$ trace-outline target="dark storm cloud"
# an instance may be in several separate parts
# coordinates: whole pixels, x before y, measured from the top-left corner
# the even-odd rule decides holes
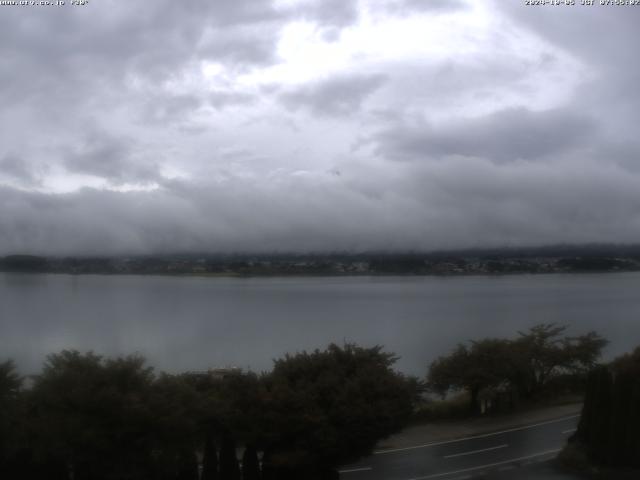
[[[610,241],[612,231],[616,232],[615,242],[633,242],[640,233],[640,179],[613,168],[603,168],[593,163],[555,166],[544,164],[515,164],[500,166],[486,160],[458,158],[454,161],[436,164],[403,163],[398,167],[381,166],[373,170],[361,165],[344,171],[340,176],[306,178],[292,175],[271,183],[259,178],[228,178],[225,182],[197,181],[173,181],[156,191],[123,193],[85,189],[71,194],[51,195],[0,188],[0,236],[1,254],[23,251],[60,254],[87,253],[98,254],[192,251],[290,251],[453,248],[473,246]]]
[[[120,184],[129,182],[136,183],[146,183],[158,180],[160,176],[157,165],[152,162],[136,160],[136,144],[132,139],[125,137],[117,137],[101,131],[91,131],[85,134],[80,144],[62,150],[62,156],[64,160],[64,166],[71,172],[93,175],[104,179],[114,184]]]
[[[245,93],[236,92],[214,91],[209,95],[208,99],[210,105],[217,109],[222,109],[228,106],[241,105],[247,105],[256,101],[257,97],[253,95]]]
[[[17,182],[24,185],[31,186],[36,185],[40,183],[41,174],[24,159],[12,153],[10,153],[0,157],[0,175],[4,175]]]
[[[326,27],[344,27],[355,23],[358,17],[358,1],[331,0],[323,0],[301,5],[296,12],[298,17],[316,22]]]
[[[353,23],[357,17],[357,2],[345,2],[337,0],[314,2],[310,6],[291,8],[275,8],[271,2],[265,0],[236,2],[226,1],[193,0],[187,3],[164,0],[158,0],[151,6],[140,3],[119,4],[112,2],[97,2],[89,8],[67,9],[4,9],[0,22],[3,40],[0,44],[0,52],[5,60],[0,66],[8,80],[17,79],[27,73],[24,69],[32,69],[31,79],[40,87],[43,81],[73,74],[80,79],[96,75],[115,77],[132,72],[144,76],[165,77],[195,58],[245,65],[260,64],[273,60],[280,27],[290,20],[303,18],[329,26],[345,26]],[[14,62],[20,65],[21,70],[8,70]],[[35,76],[37,72],[43,73],[45,78]]]
[[[526,8],[519,2],[490,2],[487,16],[500,15],[499,31],[475,33],[475,23],[432,56],[428,49],[390,55],[352,46],[368,40],[356,33],[360,3],[382,27],[386,16],[403,17],[421,12],[451,15],[452,22],[474,5],[452,0],[401,0],[385,2],[316,1],[277,7],[266,1],[159,1],[152,3],[99,1],[84,9],[4,8],[0,20],[1,121],[0,181],[19,188],[0,185],[0,254],[23,252],[67,254],[254,250],[271,251],[409,249],[599,241],[632,242],[640,238],[640,138],[637,134],[640,66],[636,63],[640,8]],[[284,65],[284,70],[267,68],[287,61],[277,49],[283,27],[293,20],[311,23],[314,38],[332,42],[327,51],[343,41],[348,26],[354,64],[294,86],[278,76],[283,72],[306,72],[306,65]],[[152,191],[119,191],[82,188],[71,193],[42,193],[49,172],[97,177],[122,190],[141,184]],[[553,96],[566,82],[576,82],[576,90]],[[348,151],[358,138],[367,139],[362,148]],[[576,80],[577,64],[584,68],[585,78]],[[166,171],[177,172],[175,178],[162,177]]]
[[[355,74],[351,75],[333,77],[280,94],[280,99],[288,109],[296,110],[302,107],[309,109],[313,113],[319,115],[333,115],[342,116],[356,113],[367,98],[377,90],[383,86],[387,79],[386,75],[378,74]]]
[[[602,141],[595,147],[596,149],[594,156],[601,159],[606,159],[611,165],[616,165],[632,174],[636,175],[640,175],[640,139],[635,138],[635,141],[619,141],[615,142],[609,141]]]
[[[397,0],[388,4],[387,7],[388,11],[399,15],[421,12],[434,12],[438,13],[451,12],[469,7],[464,0],[431,0],[427,1],[423,0]]]
[[[219,29],[232,29],[249,25],[266,25],[273,22],[279,23],[287,19],[288,13],[276,11],[269,2],[212,2],[204,0],[195,0],[185,4],[168,0],[158,0],[151,9],[148,5],[136,3],[123,5],[112,2],[102,2],[86,9],[58,9],[54,11],[43,9],[21,9],[14,9],[3,16],[2,25],[7,39],[22,39],[20,57],[38,57],[44,53],[50,53],[49,62],[64,62],[71,58],[89,56],[101,61],[114,61],[121,63],[144,56],[152,57],[166,55],[165,59],[182,57],[188,47],[197,52],[199,42],[208,31]],[[264,44],[276,39],[262,38]],[[49,38],[50,42],[41,42],[40,38]],[[6,43],[3,49],[14,51]],[[94,21],[99,16],[100,22]]]
[[[550,12],[525,8],[515,2],[497,2],[502,11],[517,22],[520,27],[531,31],[558,48],[566,50],[584,61],[590,69],[594,78],[586,88],[576,92],[576,102],[583,106],[591,106],[601,117],[602,123],[615,123],[618,130],[623,131],[640,107],[640,96],[637,91],[640,80],[640,64],[637,60],[637,46],[640,42],[640,34],[638,28],[640,21],[640,9],[626,6],[616,7],[595,5],[591,7],[572,8]]]
[[[126,91],[126,81],[137,77],[158,84],[178,73],[185,66],[200,60],[218,61],[235,68],[272,61],[278,39],[278,30],[293,13],[274,9],[269,2],[215,2],[200,0],[184,3],[166,0],[160,0],[152,6],[136,3],[119,4],[112,2],[98,2],[87,8],[59,8],[55,9],[33,8],[4,8],[0,20],[3,40],[0,44],[0,74],[3,79],[2,95],[5,105],[25,101],[39,101],[45,110],[50,104],[62,105],[66,108],[83,106],[101,91],[118,95],[118,90]]]
[[[262,28],[254,26],[250,29],[238,28],[231,32],[227,30],[219,30],[208,35],[206,42],[199,52],[202,57],[241,67],[268,64],[276,61],[275,42],[277,38],[276,32],[272,28],[272,24],[267,24]]]
[[[625,64],[624,60],[635,59],[638,36],[637,27],[640,14],[637,8],[602,8],[595,4],[593,8],[577,8],[559,9],[552,12],[527,8],[516,2],[495,2],[495,7],[518,21],[520,25],[530,29],[556,45],[579,55],[584,59],[596,62],[597,67],[607,66],[630,71],[637,71],[637,65]]]
[[[203,102],[196,95],[155,95],[146,100],[141,113],[142,121],[153,123],[166,123],[184,120],[197,110],[202,107]]]
[[[0,75],[3,79],[0,95],[3,107],[0,117],[6,127],[0,141],[14,151],[22,151],[29,145],[52,148],[63,156],[56,160],[71,173],[95,175],[116,183],[147,182],[159,177],[154,160],[145,158],[121,140],[128,135],[128,126],[116,109],[126,109],[147,125],[169,125],[176,122],[185,122],[205,104],[218,108],[252,101],[245,93],[228,91],[201,92],[197,94],[174,92],[167,82],[173,82],[189,68],[197,69],[200,61],[218,62],[231,70],[266,64],[273,61],[279,30],[295,12],[275,9],[269,1],[229,2],[194,1],[187,4],[165,0],[160,0],[152,6],[136,3],[97,2],[86,8],[4,8],[0,20],[3,41],[0,45]],[[95,134],[91,139],[81,138],[86,124],[94,125],[97,130],[113,131],[110,135]],[[27,182],[26,174],[36,168],[26,163],[22,167],[21,183]],[[19,173],[12,162],[4,167],[12,170],[14,176]],[[30,140],[26,129],[34,131]],[[39,155],[51,154],[40,150]]]
[[[521,108],[505,110],[479,118],[458,120],[445,126],[432,126],[425,122],[400,123],[378,134],[374,139],[378,154],[391,159],[414,160],[452,155],[483,157],[499,163],[524,159],[530,160],[553,155],[559,155],[570,149],[583,148],[595,131],[594,122],[584,117],[568,111],[557,110],[534,112]]]

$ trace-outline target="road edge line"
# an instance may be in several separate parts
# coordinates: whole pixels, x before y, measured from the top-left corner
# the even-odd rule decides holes
[[[408,480],[425,480],[468,472],[495,467],[521,461],[552,454],[557,453],[562,449],[553,449],[555,450],[550,450],[531,455],[520,457],[513,459],[493,463],[454,471],[435,474],[419,477],[415,477]]]
[[[502,445],[476,450],[465,452],[454,454],[443,456],[442,458],[446,459],[459,457],[463,456],[474,455],[472,454],[482,453],[499,449],[506,448],[510,445],[507,444],[502,444]]]
[[[464,441],[476,439],[480,438],[484,438],[511,432],[519,431],[560,422],[575,418],[579,418],[580,414],[573,415],[525,426],[508,429],[500,431],[483,434],[480,434],[467,437],[419,445],[385,450],[374,451],[372,455],[379,455],[398,452],[449,444]]]

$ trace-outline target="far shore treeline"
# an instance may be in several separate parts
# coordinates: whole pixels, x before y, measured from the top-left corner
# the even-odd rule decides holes
[[[512,339],[488,338],[460,345],[449,354],[433,361],[424,380],[405,376],[392,369],[398,357],[379,346],[364,348],[354,344],[330,345],[325,349],[298,353],[275,360],[272,371],[258,374],[228,368],[175,374],[157,373],[139,355],[111,358],[68,350],[48,356],[39,374],[22,379],[11,360],[0,363],[0,478],[75,480],[170,480],[337,479],[337,467],[371,453],[377,442],[414,421],[430,420],[424,412],[461,394],[467,399],[466,415],[512,410],[557,395],[583,392],[607,341],[593,331],[576,337],[565,336],[565,327],[542,323]],[[437,394],[446,400],[435,400]]]
[[[233,276],[335,275],[437,275],[598,272],[640,271],[640,246],[586,245],[525,248],[506,248],[465,250],[422,253],[417,252],[321,253],[288,253],[182,254],[102,256],[42,256],[17,254],[0,257],[0,271],[11,272],[37,273],[96,274],[149,274]]]

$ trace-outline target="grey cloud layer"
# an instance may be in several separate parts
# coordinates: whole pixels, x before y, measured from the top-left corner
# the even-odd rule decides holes
[[[557,110],[534,112],[521,108],[500,111],[480,118],[470,119],[460,119],[446,126],[432,126],[424,122],[415,122],[409,125],[404,121],[374,136],[378,153],[386,158],[412,160],[452,155],[483,157],[498,162],[536,159],[548,156],[558,156],[573,148],[580,148],[586,145],[595,131],[594,122],[584,116],[568,111]]]
[[[417,12],[431,11],[440,12],[447,12],[460,9],[467,7],[466,1],[460,0],[431,0],[427,1],[421,0],[398,0],[387,5],[387,8],[397,12],[409,14]]]
[[[636,242],[640,241],[640,137],[637,133],[640,67],[635,60],[640,9],[525,9],[520,2],[489,2],[490,10],[515,34],[531,35],[548,53],[527,58],[502,49],[500,31],[477,52],[435,59],[418,57],[373,59],[362,68],[348,66],[292,85],[271,81],[249,88],[237,79],[280,62],[278,44],[282,28],[294,21],[313,22],[324,42],[340,42],[340,33],[357,23],[363,6],[380,16],[406,18],[415,15],[454,16],[472,7],[464,2],[393,0],[382,2],[312,1],[280,8],[266,1],[197,1],[184,3],[161,0],[150,4],[104,2],[86,9],[5,9],[0,17],[0,97],[3,128],[0,132],[0,255],[23,251],[60,254],[201,251],[243,251],[410,249],[575,242]],[[569,56],[582,63],[588,73],[575,90],[551,107],[534,105],[537,92],[555,89],[531,80],[548,72],[570,71]],[[53,175],[88,176],[113,189],[84,188],[71,193],[43,193],[42,184]],[[205,85],[199,69],[206,63],[221,65],[213,86]],[[150,191],[116,191],[130,185],[158,188]],[[482,105],[477,110],[465,111],[466,103]]]
[[[136,147],[135,143],[132,139],[124,137],[114,137],[104,131],[94,131],[85,135],[73,149],[63,151],[64,164],[70,171],[92,175],[113,181],[115,183],[138,182],[150,182],[159,179],[160,175],[158,167],[151,162],[137,160],[135,151]]]
[[[611,241],[611,231],[616,231],[615,242],[634,242],[640,234],[640,180],[615,169],[592,164],[553,166],[542,164],[515,164],[503,166],[477,159],[458,158],[448,162],[427,165],[405,164],[400,168],[379,167],[372,172],[361,167],[348,170],[341,175],[315,179],[285,178],[274,184],[266,184],[259,179],[230,179],[219,185],[206,183],[170,184],[158,191],[121,193],[87,189],[71,194],[53,196],[7,189],[0,190],[0,242],[5,253],[28,250],[39,253],[72,254],[80,252],[94,254],[193,251],[300,251],[393,249],[412,250],[479,246],[528,245],[553,242],[594,242]]]
[[[332,78],[284,93],[280,97],[283,103],[290,109],[295,110],[301,107],[306,107],[313,113],[319,115],[345,115],[357,113],[365,99],[382,86],[386,80],[386,76],[382,74],[358,74]]]
[[[8,153],[2,158],[0,158],[0,171],[7,176],[27,185],[33,185],[39,183],[39,177],[35,171],[31,168],[26,160],[12,153]]]

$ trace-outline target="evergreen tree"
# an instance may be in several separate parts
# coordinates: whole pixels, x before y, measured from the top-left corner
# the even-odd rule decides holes
[[[191,450],[184,450],[180,452],[178,459],[178,465],[177,480],[198,480],[198,464],[196,454]]]
[[[612,390],[613,382],[611,373],[607,367],[598,368],[594,377],[595,385],[593,392],[594,396],[593,401],[593,412],[590,421],[591,423],[589,431],[588,443],[591,456],[601,462],[606,462],[609,451],[609,433],[611,421],[612,405]]]
[[[273,465],[272,458],[272,454],[267,450],[263,451],[261,474],[262,480],[278,480],[278,477]]]
[[[596,463],[616,467],[640,467],[640,408],[640,347],[631,355],[626,355],[618,359],[608,366],[599,366],[589,374],[584,406],[577,432],[574,439],[580,442],[584,446],[589,457]]]
[[[0,477],[8,476],[9,470],[12,463],[12,459],[17,453],[20,434],[19,430],[25,426],[19,423],[22,419],[19,410],[19,402],[18,398],[22,384],[22,378],[16,373],[14,362],[10,360],[0,363]]]
[[[236,454],[236,446],[235,442],[230,434],[228,434],[223,437],[220,453],[220,480],[240,480],[240,470]]]
[[[256,448],[252,445],[248,445],[245,449],[243,456],[242,465],[242,476],[243,480],[260,480],[260,475],[259,462]]]
[[[203,467],[201,480],[218,480],[218,460],[215,442],[212,435],[208,434],[206,437],[203,458]]]

